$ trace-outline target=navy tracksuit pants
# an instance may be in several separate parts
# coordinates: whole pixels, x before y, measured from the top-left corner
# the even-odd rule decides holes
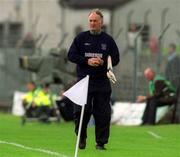
[[[85,110],[83,120],[81,133],[81,137],[82,139],[87,138],[87,126],[91,116],[92,115],[94,116],[95,124],[95,131],[96,143],[100,145],[102,145],[108,143],[108,141],[110,130],[111,111],[110,100],[111,92],[111,88],[109,80],[106,78],[101,78],[97,79],[93,78],[90,77],[89,85],[88,94],[87,104],[85,106]],[[81,111],[81,106],[75,105],[74,109],[75,125],[75,130],[76,134],[78,133],[79,123]]]

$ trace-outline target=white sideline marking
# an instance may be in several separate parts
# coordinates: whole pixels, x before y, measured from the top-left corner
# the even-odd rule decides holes
[[[38,148],[29,147],[24,145],[12,142],[2,141],[0,139],[0,144],[5,144],[17,147],[24,149],[29,150],[40,152],[55,156],[60,157],[70,157],[65,155],[64,155],[57,152],[54,152],[49,150]]]
[[[161,139],[162,137],[151,131],[147,131],[147,133],[158,139]]]

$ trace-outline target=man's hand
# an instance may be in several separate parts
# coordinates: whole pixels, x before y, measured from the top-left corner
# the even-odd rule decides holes
[[[104,61],[99,57],[95,57],[97,58],[89,58],[88,61],[88,65],[96,67],[104,64]]]
[[[117,81],[115,76],[113,72],[111,71],[113,70],[108,70],[107,75],[107,76],[111,82],[115,84],[116,82]]]
[[[145,96],[140,95],[139,97],[138,95],[136,102],[141,103],[141,102],[145,102],[147,97]]]

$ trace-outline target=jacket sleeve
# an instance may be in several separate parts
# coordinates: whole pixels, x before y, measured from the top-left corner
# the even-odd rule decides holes
[[[114,40],[112,38],[112,43],[111,50],[110,54],[112,59],[112,66],[115,66],[119,63],[120,59],[120,54],[117,46]]]
[[[158,96],[162,96],[164,92],[165,88],[167,88],[165,82],[161,80],[157,80],[159,81],[155,81],[155,88],[154,95],[158,97]]]
[[[77,37],[76,37],[71,45],[69,50],[68,53],[68,59],[72,62],[78,64],[87,64],[87,60],[84,55],[80,53],[79,48],[79,43]]]

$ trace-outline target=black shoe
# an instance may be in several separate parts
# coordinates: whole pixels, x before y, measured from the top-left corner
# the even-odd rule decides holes
[[[96,149],[99,150],[105,150],[107,149],[103,146],[105,145],[96,145]]]
[[[147,126],[156,125],[154,123],[150,123],[146,122],[147,123],[142,123],[141,126]]]
[[[80,149],[85,149],[86,145],[86,139],[81,139],[80,137],[79,148]]]

